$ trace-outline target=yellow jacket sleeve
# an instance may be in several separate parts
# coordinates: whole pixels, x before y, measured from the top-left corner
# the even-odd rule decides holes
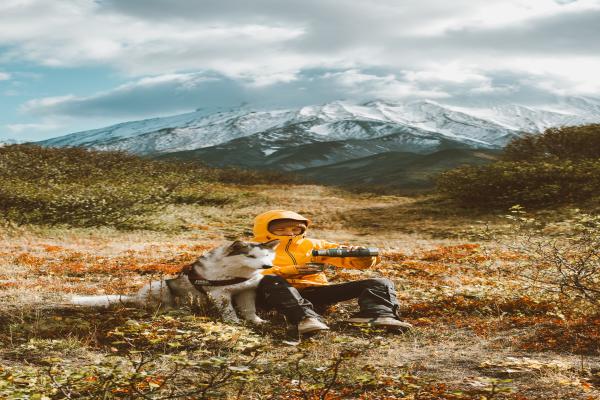
[[[318,256],[314,258],[314,262],[320,262],[334,265],[341,268],[358,269],[364,269],[373,267],[378,264],[381,260],[380,256],[366,257],[332,257]],[[330,242],[323,240],[319,240],[314,243],[314,249],[325,249],[341,247],[342,245],[338,243]]]
[[[278,275],[284,277],[298,275],[298,271],[296,266],[294,265],[287,265],[283,266],[275,266],[271,268],[263,270],[261,274],[268,275]]]

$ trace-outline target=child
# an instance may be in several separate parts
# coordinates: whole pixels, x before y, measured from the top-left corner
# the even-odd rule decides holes
[[[360,311],[347,322],[356,323],[370,323],[375,326],[407,330],[413,326],[399,319],[398,304],[393,283],[387,279],[368,279],[338,284],[328,284],[326,277],[321,268],[304,264],[309,263],[325,263],[345,268],[360,269],[371,267],[380,262],[380,257],[348,257],[340,258],[332,257],[312,256],[312,250],[342,247],[349,247],[317,239],[305,238],[305,233],[310,221],[295,212],[283,210],[272,210],[259,215],[255,219],[253,230],[254,236],[253,241],[260,242],[276,239],[280,239],[273,268],[263,271],[266,275],[259,284],[257,295],[259,305],[267,309],[275,309],[285,315],[289,322],[297,324],[299,335],[330,329],[314,310],[313,306],[321,307],[358,297]]]

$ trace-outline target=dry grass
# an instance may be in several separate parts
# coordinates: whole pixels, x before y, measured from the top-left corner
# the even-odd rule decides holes
[[[340,305],[326,315],[333,331],[294,347],[281,318],[270,313],[271,325],[255,331],[269,348],[264,352],[261,382],[280,382],[246,387],[248,398],[265,398],[277,386],[290,388],[286,395],[280,394],[274,398],[301,398],[286,360],[304,351],[307,361],[320,365],[334,358],[348,345],[364,349],[339,376],[354,385],[346,398],[355,398],[360,391],[362,398],[449,399],[591,399],[600,397],[600,319],[566,314],[556,303],[537,295],[503,269],[521,257],[494,244],[475,241],[476,234],[486,223],[496,230],[506,229],[501,219],[450,208],[433,199],[346,193],[340,190],[318,186],[278,186],[258,185],[227,189],[250,193],[246,202],[221,207],[179,206],[170,208],[167,214],[156,216],[175,228],[164,232],[145,231],[123,232],[110,229],[76,229],[25,227],[3,229],[0,238],[0,343],[0,368],[44,366],[36,352],[42,342],[69,364],[90,365],[113,351],[107,341],[110,333],[137,315],[129,310],[97,311],[74,310],[64,306],[71,294],[130,293],[157,276],[173,273],[206,250],[227,240],[250,237],[253,216],[270,209],[292,209],[313,220],[309,236],[340,242],[380,247],[384,251],[383,262],[376,270],[330,272],[332,282],[382,275],[395,281],[405,318],[417,327],[405,336],[348,328],[339,322],[356,307],[352,302]],[[340,398],[345,391],[337,387],[327,398]],[[392,386],[403,390],[386,392]]]

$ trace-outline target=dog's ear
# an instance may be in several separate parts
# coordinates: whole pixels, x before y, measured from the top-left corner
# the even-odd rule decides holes
[[[233,256],[243,254],[247,254],[249,250],[249,246],[245,242],[238,240],[236,240],[227,248],[225,252],[225,256]]]
[[[280,242],[280,240],[278,239],[274,239],[260,244],[260,247],[265,248],[274,249]]]

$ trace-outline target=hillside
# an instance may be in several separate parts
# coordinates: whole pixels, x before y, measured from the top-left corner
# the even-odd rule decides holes
[[[381,153],[386,150],[393,151],[415,152],[420,154],[445,148],[468,148],[469,146],[458,141],[447,139],[441,139],[432,134],[413,129],[399,129],[397,132],[374,138],[321,141],[306,133],[300,127],[292,126],[281,130],[264,132],[233,140],[224,144],[187,151],[168,153],[155,157],[161,159],[182,159],[187,160],[198,159],[210,165],[221,167],[229,165],[233,165],[257,168],[267,168],[283,170],[299,170],[310,167],[336,163]]]
[[[171,398],[175,395],[192,398],[271,398],[290,399],[316,398],[509,400],[590,399],[600,395],[600,342],[597,311],[571,292],[559,296],[547,287],[532,286],[529,279],[538,249],[526,248],[527,233],[501,215],[464,210],[436,197],[357,194],[329,187],[278,182],[276,177],[260,184],[249,180],[228,184],[226,175],[212,175],[212,181],[195,189],[195,197],[209,201],[173,202],[145,216],[153,225],[121,230],[110,227],[79,227],[2,223],[0,234],[0,397],[9,399],[34,398]],[[369,328],[349,328],[343,322],[357,306],[354,301],[341,304],[324,315],[332,331],[300,342],[279,314],[271,312],[262,314],[270,323],[260,328],[222,323],[214,313],[184,305],[182,309],[164,314],[122,307],[92,310],[68,305],[71,294],[132,293],[152,279],[173,274],[211,248],[231,240],[251,237],[252,222],[255,215],[270,209],[291,209],[311,219],[308,236],[346,244],[381,248],[382,264],[367,270],[330,269],[327,273],[332,282],[384,277],[395,282],[403,318],[416,326],[411,333],[400,335]],[[540,220],[555,247],[576,233],[565,234],[579,217],[567,208],[529,215]],[[584,217],[589,229],[573,239],[594,238],[592,219]],[[110,166],[93,159],[84,166]],[[443,152],[435,156],[442,165],[446,159]],[[138,159],[128,170],[139,170]],[[464,157],[478,156],[466,151]]]
[[[297,172],[301,175],[321,183],[359,187],[363,185],[384,187],[390,189],[410,191],[431,189],[435,184],[435,178],[439,173],[465,164],[476,165],[489,163],[497,159],[499,151],[487,150],[455,149],[447,149],[424,155],[404,152],[389,152],[344,162],[318,167],[307,168]]]
[[[406,196],[351,192],[337,188],[296,183],[282,175],[233,170],[214,170],[195,163],[154,161],[118,152],[92,151],[80,148],[52,149],[29,145],[0,147],[0,360],[0,399],[139,398],[313,399],[542,400],[551,399],[588,400],[600,396],[600,324],[597,281],[600,220],[594,208],[556,208],[528,214],[519,206],[498,214],[465,208],[435,195]],[[236,239],[251,240],[254,216],[271,209],[295,210],[311,220],[307,236],[338,243],[380,248],[381,263],[364,271],[329,267],[326,272],[331,283],[383,277],[394,282],[402,318],[415,326],[405,335],[364,326],[350,327],[344,322],[357,308],[355,299],[324,311],[324,319],[332,330],[311,338],[300,338],[276,312],[260,311],[267,324],[259,327],[223,323],[215,309],[183,301],[177,310],[162,312],[116,305],[106,310],[72,306],[71,295],[133,294],[150,281],[174,276],[208,250]],[[367,165],[343,165],[344,169],[357,176],[367,167],[387,171],[391,164],[448,166],[457,159],[485,161],[493,152],[449,149],[432,154],[396,153],[366,157]]]

